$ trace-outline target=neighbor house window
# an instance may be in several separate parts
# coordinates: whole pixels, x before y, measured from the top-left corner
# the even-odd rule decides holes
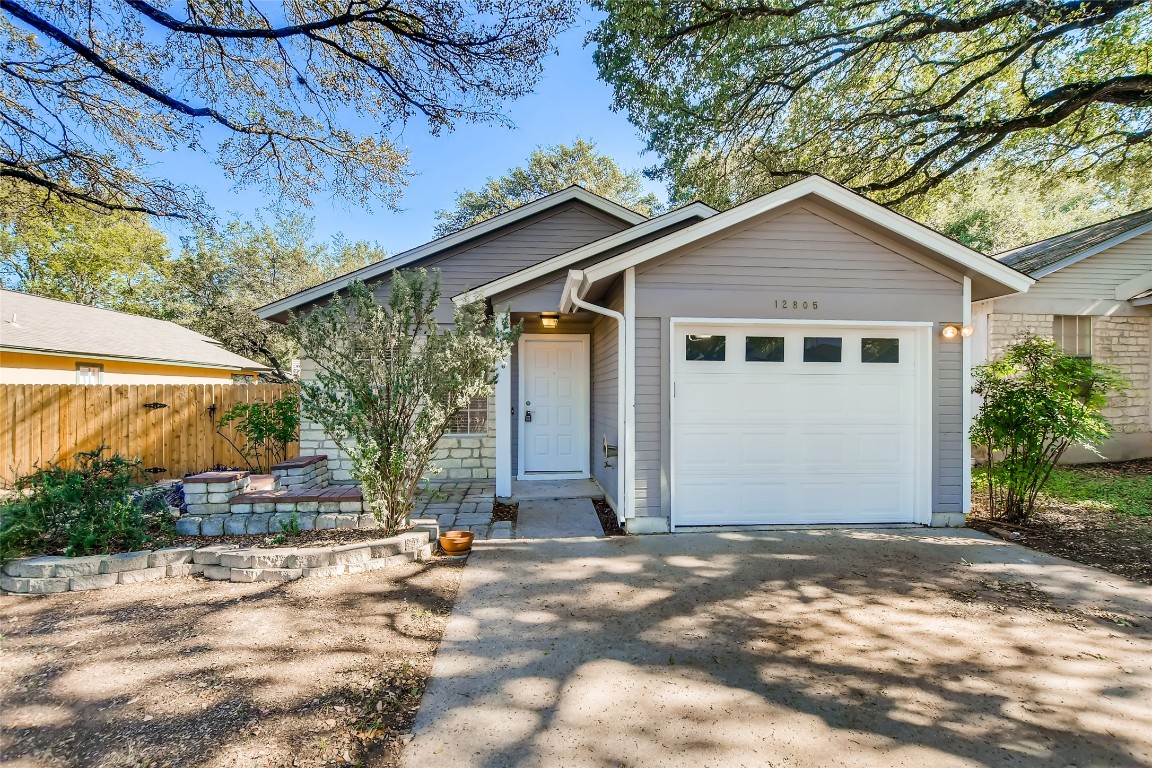
[[[804,337],[803,362],[830,362],[837,363],[841,362],[842,348],[842,337]]]
[[[99,364],[76,363],[76,383],[83,385],[98,385],[103,383],[103,366]]]
[[[479,396],[472,399],[467,407],[460,411],[449,426],[448,434],[486,434],[488,419],[488,400],[486,396]]]
[[[685,345],[685,359],[689,361],[725,361],[726,336],[710,335],[687,335]]]
[[[1057,344],[1068,354],[1075,357],[1086,358],[1092,358],[1092,318],[1088,316],[1055,316],[1053,322],[1053,336]]]

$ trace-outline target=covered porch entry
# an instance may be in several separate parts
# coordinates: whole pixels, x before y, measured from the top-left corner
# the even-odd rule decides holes
[[[614,490],[617,470],[615,417],[618,406],[616,374],[617,330],[613,320],[584,311],[564,316],[547,312],[512,312],[511,323],[522,323],[523,333],[499,372],[495,393],[496,473],[496,498],[515,502],[578,498],[605,498],[615,509]]]

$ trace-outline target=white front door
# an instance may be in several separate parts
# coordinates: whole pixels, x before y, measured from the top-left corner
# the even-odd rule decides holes
[[[927,421],[925,379],[932,369],[922,353],[925,330],[905,327],[759,324],[749,322],[737,325],[674,325],[673,512],[676,526],[696,525],[915,522],[925,506],[921,479],[927,476],[931,452],[922,440]]]
[[[520,401],[517,411],[520,425],[520,473],[586,476],[589,468],[588,425],[588,342],[587,336],[527,335],[521,340]]]

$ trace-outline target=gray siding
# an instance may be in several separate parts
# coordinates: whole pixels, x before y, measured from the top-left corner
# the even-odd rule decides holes
[[[683,228],[699,220],[693,219],[678,222],[649,234],[570,265],[530,283],[516,287],[505,293],[492,297],[493,306],[503,309],[507,307],[514,312],[528,312],[555,311],[558,307],[569,269],[583,269],[624,252],[635,248]]]
[[[957,342],[945,342],[938,332],[933,332],[933,478],[933,512],[962,512],[963,434],[963,396],[962,344]]]
[[[635,446],[635,504],[636,516],[668,517],[662,507],[668,503],[669,495],[661,488],[667,484],[662,481],[662,454],[666,454],[665,444],[669,435],[669,413],[668,400],[662,397],[662,379],[667,377],[666,341],[662,342],[662,334],[666,335],[666,323],[655,317],[636,317]]]
[[[962,318],[962,284],[868,238],[866,231],[851,231],[818,214],[816,209],[796,208],[711,242],[637,270],[637,413],[636,418],[637,516],[669,516],[670,375],[668,368],[669,319],[679,317],[957,322]],[[933,366],[933,512],[961,511],[960,482],[962,467],[960,343],[942,344],[936,336]],[[792,300],[815,302],[819,309],[791,309]],[[788,299],[788,308],[778,307],[774,302]]]
[[[1115,299],[1115,290],[1118,285],[1152,270],[1152,232],[1124,242],[1040,279],[1028,292],[1028,297],[1057,297]]]
[[[618,419],[619,367],[618,362],[618,324],[614,319],[601,315],[596,315],[591,327],[591,398],[590,463],[592,475],[614,503],[618,502],[618,467],[623,458],[624,448],[619,432]],[[623,302],[621,281],[617,281],[604,305],[621,312]],[[609,444],[617,445],[619,453],[616,458],[606,460],[603,453],[603,443],[606,439]]]
[[[1149,308],[1135,307],[1126,301],[1116,301],[1115,289],[1121,284],[1152,270],[1152,232],[1131,239],[1039,279],[1026,293],[995,300],[993,313],[1032,313],[1041,314],[1135,316],[1150,314]]]
[[[429,269],[439,269],[442,273],[442,299],[437,318],[442,322],[450,322],[452,315],[451,300],[453,296],[625,229],[628,225],[580,203],[573,203],[527,220],[514,229],[497,232],[483,239],[433,257],[419,266]],[[376,294],[386,299],[389,280],[379,282]]]

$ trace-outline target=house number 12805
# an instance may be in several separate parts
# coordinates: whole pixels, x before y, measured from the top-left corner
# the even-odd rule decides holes
[[[775,309],[810,309],[814,310],[818,309],[818,301],[814,300],[810,301],[799,300],[775,299]]]

